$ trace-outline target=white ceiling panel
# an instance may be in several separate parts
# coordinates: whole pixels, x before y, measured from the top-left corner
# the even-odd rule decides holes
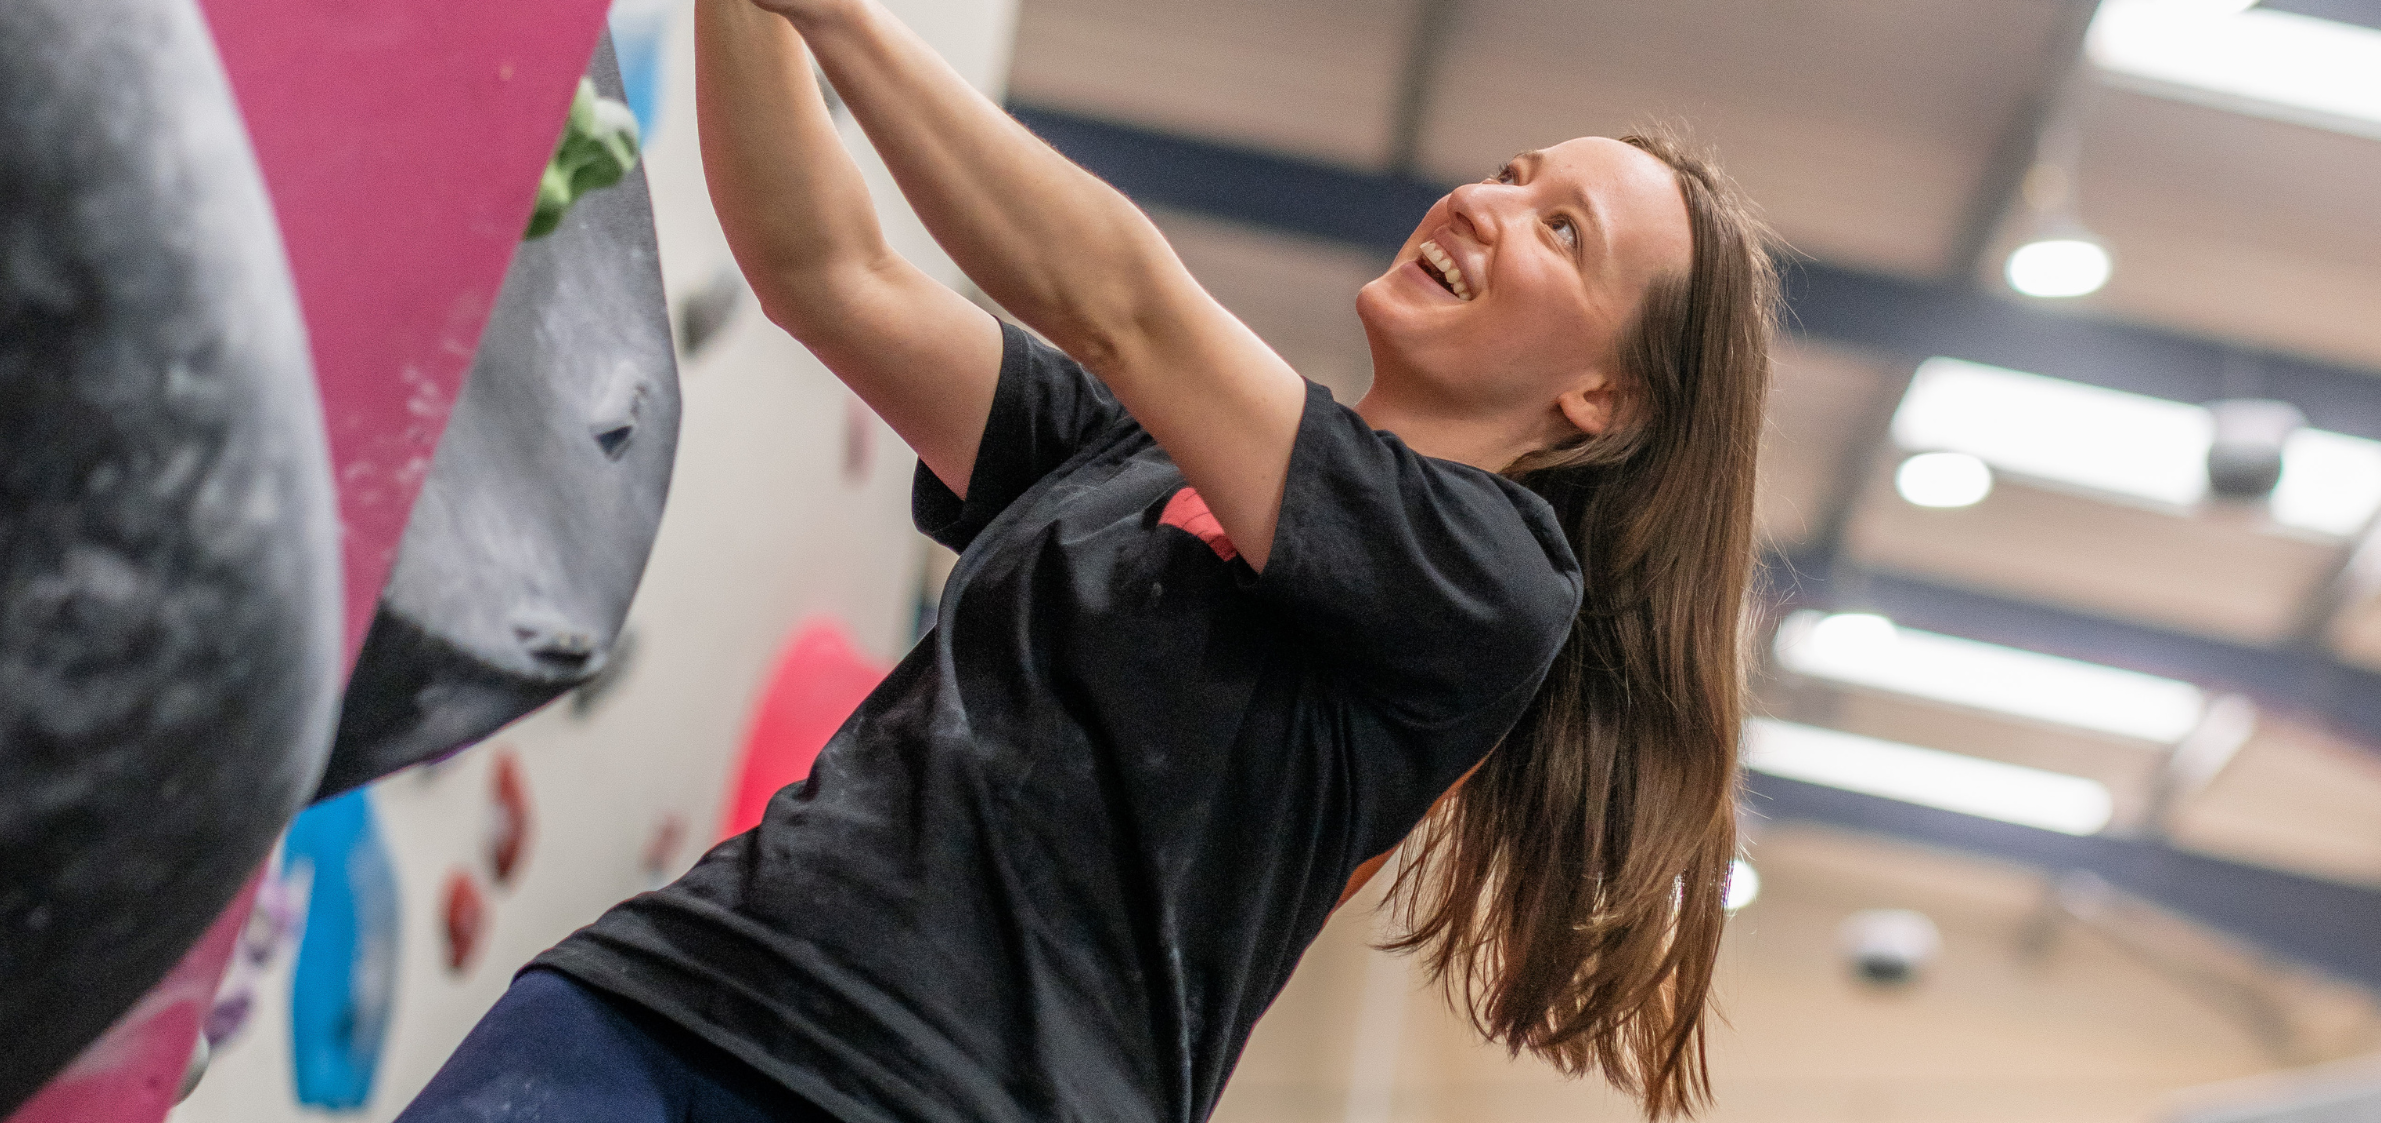
[[[1205,0],[1199,3],[1145,3],[1134,0],[1026,0],[1021,5],[1009,88],[1013,98],[1095,116],[1357,166],[1376,167],[1386,156],[1399,76],[1417,9],[1414,0]]]
[[[2205,789],[2182,805],[2172,827],[2176,843],[2210,854],[2336,880],[2381,887],[2381,756],[2312,729],[2267,717],[2255,735]]]
[[[2209,336],[2381,370],[2381,191],[2381,142],[2114,89],[2097,89],[2088,98],[2078,201],[2083,222],[2108,245],[2117,266],[2106,288],[2076,306]],[[2022,239],[2025,215],[2014,214],[1998,241],[2004,252]],[[1994,254],[1981,281],[1997,286],[2000,254]]]
[[[1757,504],[1758,527],[1764,543],[1789,549],[1802,545],[1820,530],[1848,457],[1858,454],[1850,447],[1874,413],[1890,405],[1879,401],[1888,380],[1890,363],[1851,350],[1789,335],[1781,338],[1775,351],[1768,416],[1760,453]]]
[[[1515,151],[1585,134],[1617,134],[1642,121],[1682,120],[1719,154],[1790,242],[1807,254],[1893,272],[1922,275],[1940,272],[1991,148],[2038,78],[2061,4],[2055,0],[1825,0],[1756,4],[1733,0],[1633,0],[1590,4],[1561,0],[1476,0],[1461,7],[1424,134],[1427,169],[1443,178],[1481,177]]]

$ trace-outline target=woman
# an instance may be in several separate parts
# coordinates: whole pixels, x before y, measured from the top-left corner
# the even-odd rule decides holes
[[[721,845],[675,886],[625,902],[533,963],[403,1118],[414,1123],[462,1119],[1202,1120],[1249,1032],[1323,922],[1422,824],[1396,890],[1417,949],[1492,1039],[1631,1090],[1656,1117],[1690,1109],[1706,1096],[1701,1034],[1733,836],[1741,607],[1751,562],[1750,513],[1774,282],[1758,228],[1718,175],[1661,140],[1580,139],[1531,153],[1439,201],[1357,304],[1374,353],[1375,385],[1354,411],[1304,381],[1197,286],[1142,214],[978,96],[869,0],[699,0],[699,99],[707,177],[732,247],[770,314],[869,402],[917,450],[916,521],[961,553],[933,634],[904,660],[755,830]],[[811,76],[805,41],[940,244],[985,292],[1056,346],[1002,325],[889,252]]]

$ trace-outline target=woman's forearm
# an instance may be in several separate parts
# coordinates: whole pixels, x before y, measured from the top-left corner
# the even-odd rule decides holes
[[[1170,455],[1252,568],[1262,569],[1269,555],[1289,460],[1308,389],[1286,363],[1197,284],[1153,225],[1129,200],[1055,152],[962,80],[926,45],[872,0],[758,0],[786,14],[799,29],[921,219],[945,251],[988,295],[1090,369]]]
[[[945,483],[963,496],[994,393],[1002,352],[1000,327],[990,316],[902,259],[886,242],[865,182],[835,128],[800,39],[785,20],[747,0],[698,0],[697,85],[704,171],[719,219],[739,265],[771,319],[792,334],[886,421]]]
[[[719,220],[737,260],[771,317],[800,336],[803,320],[825,314],[838,294],[849,291],[848,275],[881,267],[889,253],[862,175],[845,150],[814,78],[801,39],[785,21],[745,0],[699,0],[697,11],[697,98],[704,172]]]
[[[1169,271],[1181,271],[1164,239],[1130,201],[1053,150],[965,82],[926,44],[871,0],[853,0],[798,9],[789,13],[912,205],[942,247],[979,287],[1013,314],[1080,358],[1092,361],[1148,311]]]

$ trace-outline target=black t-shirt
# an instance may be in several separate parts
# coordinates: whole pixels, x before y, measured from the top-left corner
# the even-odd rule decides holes
[[[963,502],[921,466],[912,503],[920,529],[962,553],[942,596],[938,624],[832,738],[808,779],[778,792],[756,829],[720,844],[675,885],[628,900],[536,961],[687,1026],[848,1123],[1200,1123],[1209,1114],[1253,1023],[1278,993],[1359,863],[1391,847],[1517,720],[1569,627],[1580,593],[1579,569],[1546,503],[1491,472],[1420,456],[1309,385],[1269,563],[1260,577],[1241,560],[1166,454],[1095,379],[1062,354],[1010,327],[996,397]]]

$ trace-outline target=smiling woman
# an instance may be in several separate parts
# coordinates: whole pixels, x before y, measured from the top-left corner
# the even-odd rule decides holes
[[[1733,852],[1742,606],[1752,560],[1752,484],[1775,286],[1759,226],[1719,174],[1667,140],[1583,138],[1530,153],[1430,207],[1392,267],[1357,297],[1377,371],[1372,392],[1352,409],[1306,381],[1199,286],[1143,214],[971,90],[873,0],[700,0],[697,85],[707,180],[731,244],[764,309],[876,409],[920,455],[912,506],[919,528],[961,552],[930,632],[760,818],[674,885],[628,901],[540,958],[405,1116],[406,1123],[499,1118],[483,1106],[528,1079],[555,1092],[542,1109],[582,1118],[661,1120],[729,1085],[804,1118],[1198,1121],[1210,1113],[1248,1033],[1333,910],[1421,826],[1398,889],[1416,947],[1494,1038],[1630,1089],[1655,1116],[1687,1111],[1705,1096],[1700,1034]],[[890,252],[811,72],[810,51],[939,244],[982,290],[1043,338],[1003,325]],[[634,1077],[544,1046],[602,1034],[635,1045]]]

